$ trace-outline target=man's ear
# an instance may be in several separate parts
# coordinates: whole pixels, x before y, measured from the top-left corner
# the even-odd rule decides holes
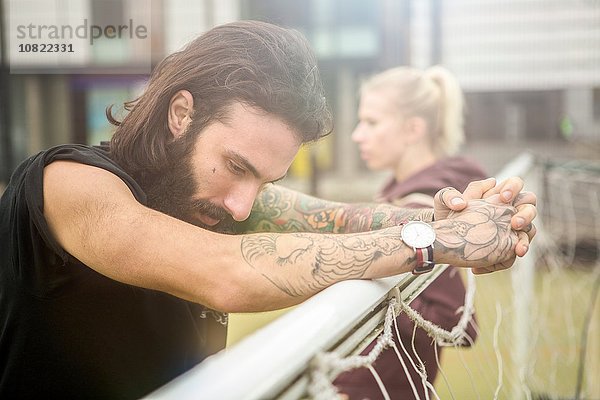
[[[171,133],[175,139],[182,137],[192,120],[191,117],[193,113],[194,106],[193,101],[193,97],[189,91],[185,90],[179,90],[170,100],[168,112],[168,126]]]
[[[427,134],[427,123],[422,117],[416,116],[407,118],[404,122],[405,126],[405,130],[404,135],[409,142],[412,143],[418,142],[424,139]]]

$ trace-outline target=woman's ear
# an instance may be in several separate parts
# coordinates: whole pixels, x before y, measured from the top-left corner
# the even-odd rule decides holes
[[[171,133],[175,139],[177,139],[183,136],[192,120],[191,117],[193,113],[194,106],[193,101],[194,103],[193,97],[189,91],[185,90],[179,90],[170,100],[168,112],[168,126]]]
[[[427,135],[427,122],[423,118],[416,116],[407,118],[404,122],[405,126],[405,130],[404,134],[407,140],[411,143],[415,143],[420,141],[424,139]]]

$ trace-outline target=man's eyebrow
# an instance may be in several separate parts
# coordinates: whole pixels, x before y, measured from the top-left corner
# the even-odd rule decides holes
[[[248,159],[239,153],[235,151],[231,150],[227,150],[225,154],[243,167],[249,171],[258,179],[263,180],[265,179]],[[283,179],[286,177],[287,173],[280,177],[268,182],[274,183]]]
[[[226,155],[233,160],[252,173],[257,179],[262,179],[261,175],[251,162],[245,157],[239,153],[235,151],[231,150],[226,150]]]

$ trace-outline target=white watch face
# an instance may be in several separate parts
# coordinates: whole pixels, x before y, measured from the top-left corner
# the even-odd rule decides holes
[[[435,240],[435,232],[431,225],[421,221],[412,221],[403,226],[401,233],[402,240],[408,245],[415,248],[425,248],[433,244]]]

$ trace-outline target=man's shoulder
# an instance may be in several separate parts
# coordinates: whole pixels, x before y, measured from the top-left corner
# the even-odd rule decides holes
[[[43,172],[46,166],[54,161],[56,157],[65,159],[74,158],[84,159],[86,153],[93,155],[94,151],[90,146],[67,144],[63,145],[55,146],[32,155],[21,161],[12,173],[6,189],[6,193],[13,193],[15,196],[22,192],[31,192],[42,185]]]
[[[98,174],[98,168],[117,177],[128,186],[130,190],[139,202],[146,203],[146,195],[135,179],[115,161],[111,158],[108,146],[104,145],[97,146],[93,146],[77,144],[67,144],[63,145],[59,145],[49,149],[42,153],[44,160],[44,169],[50,164],[60,161],[66,161],[70,163],[62,163],[59,169],[68,168],[71,163],[71,169],[76,167],[81,177],[81,183],[88,185],[93,181],[93,175]]]
[[[13,175],[17,175],[25,173],[31,170],[42,169],[51,163],[57,160],[71,160],[76,162],[83,163],[87,160],[93,161],[94,159],[99,160],[109,161],[108,152],[100,147],[89,146],[80,144],[60,144],[41,151],[23,160],[15,169]]]
[[[106,148],[99,146],[94,146],[79,144],[62,144],[50,148],[40,153],[40,155],[45,159],[45,165],[57,160],[69,160],[81,163],[98,163],[98,162],[115,165],[117,164],[113,161],[112,161]]]

